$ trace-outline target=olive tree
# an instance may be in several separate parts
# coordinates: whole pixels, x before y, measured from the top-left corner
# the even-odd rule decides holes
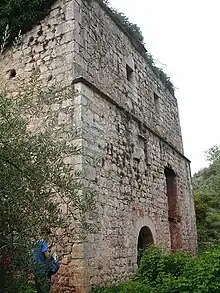
[[[61,130],[57,134],[54,129],[53,122],[44,112],[44,107],[48,110],[56,99],[66,99],[70,94],[73,98],[75,94],[71,88],[60,90],[52,88],[46,89],[36,85],[32,80],[13,97],[4,89],[0,89],[0,271],[0,288],[4,285],[4,292],[25,292],[23,288],[28,285],[28,274],[32,271],[33,261],[33,244],[40,236],[41,228],[45,226],[56,229],[58,227],[67,228],[70,220],[77,220],[80,225],[80,232],[84,226],[84,214],[92,205],[92,196],[87,190],[83,189],[79,174],[75,171],[72,165],[66,163],[64,158],[79,155],[81,149],[73,143],[77,136],[73,129],[65,133]],[[29,127],[37,122],[32,117],[38,117],[41,122],[39,127]],[[7,265],[6,273],[3,269]],[[61,209],[65,206],[65,212]]]

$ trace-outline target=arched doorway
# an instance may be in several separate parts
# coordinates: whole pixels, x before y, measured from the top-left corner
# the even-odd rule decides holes
[[[176,175],[172,168],[166,167],[165,170],[166,184],[167,190],[168,210],[168,214],[169,226],[171,242],[171,247],[172,251],[175,251],[181,248],[182,244],[181,225],[181,218],[179,213],[178,204],[177,188]]]
[[[145,226],[143,227],[142,227],[139,233],[138,241],[138,245],[137,250],[138,248],[137,261],[138,266],[139,264],[144,251],[151,245],[154,244],[153,237],[153,236],[149,227]]]

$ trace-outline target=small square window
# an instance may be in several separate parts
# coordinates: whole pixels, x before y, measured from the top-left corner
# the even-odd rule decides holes
[[[126,67],[127,79],[129,82],[133,82],[134,78],[134,72],[132,68],[127,64]]]

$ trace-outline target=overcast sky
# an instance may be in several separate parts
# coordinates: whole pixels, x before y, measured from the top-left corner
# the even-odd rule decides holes
[[[112,6],[119,10],[129,17],[131,21],[139,25],[143,32],[147,50],[153,55],[155,59],[166,65],[164,69],[171,77],[174,84],[177,88],[176,95],[179,104],[180,116],[184,145],[185,155],[192,161],[191,165],[192,173],[196,172],[207,164],[204,155],[205,151],[216,144],[220,144],[220,132],[218,128],[220,108],[219,82],[220,76],[220,0],[138,0],[134,1],[122,0],[110,0]]]

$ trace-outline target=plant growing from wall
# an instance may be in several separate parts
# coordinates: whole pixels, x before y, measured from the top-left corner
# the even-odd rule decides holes
[[[156,66],[155,61],[153,58],[153,56],[147,52],[145,54],[145,58],[149,66],[154,73],[161,81],[164,85],[170,92],[173,96],[175,93],[175,89],[173,83],[171,81],[169,76],[160,68]]]
[[[132,23],[126,15],[123,14],[125,13],[120,12],[116,9],[115,9],[110,6],[108,1],[102,0],[97,0],[102,3],[106,6],[106,7],[112,14],[115,18],[117,22],[118,21],[122,27],[130,36],[134,38],[139,42],[144,45],[144,39],[143,34],[140,28],[137,24]]]

